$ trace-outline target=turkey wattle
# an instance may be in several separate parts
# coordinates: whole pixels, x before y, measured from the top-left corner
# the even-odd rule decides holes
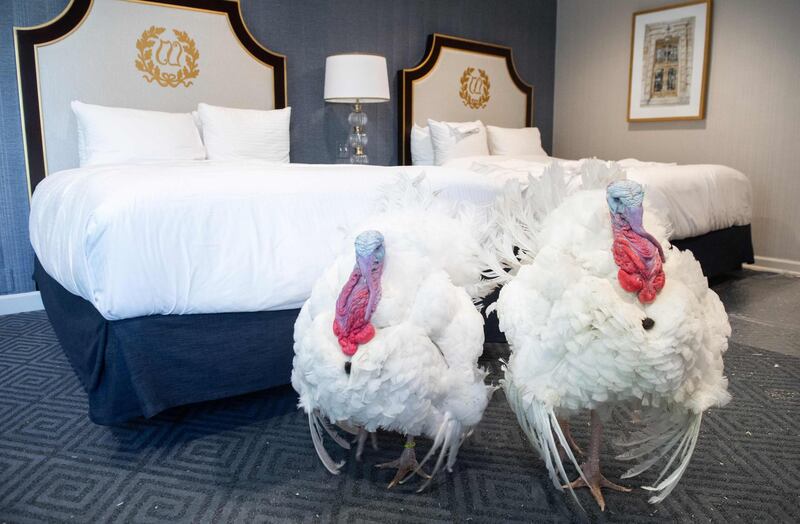
[[[589,487],[602,509],[605,505],[601,487],[626,490],[602,477],[599,461],[603,416],[620,405],[642,410],[642,427],[621,445],[625,450],[617,459],[637,461],[622,477],[631,478],[666,460],[656,481],[643,488],[655,492],[649,501],[658,503],[671,492],[688,466],[697,439],[703,412],[711,406],[722,406],[730,400],[722,360],[731,330],[721,301],[708,286],[699,265],[690,252],[661,248],[668,245],[664,224],[653,214],[643,212],[643,187],[629,180],[613,181],[605,191],[585,182],[589,178],[597,182],[621,178],[616,166],[590,160],[583,167],[584,189],[567,197],[565,192],[555,192],[561,203],[539,221],[533,220],[519,236],[527,236],[524,264],[519,264],[511,281],[504,286],[495,307],[512,351],[502,386],[522,428],[545,463],[556,487]],[[561,427],[571,414],[590,409],[592,428],[588,459],[581,468],[576,461],[569,433]],[[530,192],[561,184],[548,178],[563,176],[557,166],[547,171]],[[570,484],[562,460],[562,454],[578,469],[579,478]]]
[[[618,278],[621,287],[627,291],[637,293],[641,303],[651,303],[663,287],[665,277],[662,265],[664,261],[664,252],[659,242],[643,228],[643,207],[644,193],[640,184],[629,180],[620,180],[609,185],[607,191],[607,201],[610,209],[611,223],[614,240],[612,249],[615,263],[619,267]]]
[[[336,310],[333,326],[333,330],[345,355],[350,356],[354,355],[359,345],[366,343],[374,337],[375,331],[370,321],[379,300],[381,291],[380,283],[385,252],[383,235],[377,231],[365,231],[355,238],[356,265],[340,293],[336,303]]]
[[[345,462],[334,462],[321,443],[325,431],[344,448],[350,447],[328,422],[357,435],[359,460],[366,436],[380,428],[405,434],[406,442],[399,460],[378,466],[398,468],[389,488],[416,473],[426,476],[420,467],[438,452],[432,475],[444,464],[451,469],[463,439],[480,420],[493,389],[484,383],[486,373],[476,365],[483,348],[483,319],[472,302],[484,285],[481,280],[484,252],[475,236],[474,222],[465,214],[447,208],[421,187],[420,181],[403,180],[391,190],[382,212],[366,222],[355,239],[355,253],[349,249],[319,279],[296,321],[292,383],[300,397],[300,406],[306,411],[316,451],[326,468],[336,475]],[[418,464],[414,450],[416,436],[426,436],[434,440],[428,455]]]

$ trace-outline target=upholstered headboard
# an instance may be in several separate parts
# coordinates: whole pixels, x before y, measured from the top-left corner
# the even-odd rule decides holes
[[[243,22],[238,1],[233,0],[73,0],[56,19],[40,26],[15,29],[18,75],[27,171],[30,192],[49,173],[78,166],[76,122],[69,103],[75,99],[94,104],[176,112],[192,111],[199,102],[235,107],[262,109],[284,108],[287,103],[285,57],[263,47],[254,39]]]
[[[479,120],[486,124],[507,127],[533,126],[533,87],[522,80],[515,68],[511,48],[434,33],[429,38],[425,57],[416,67],[401,70],[399,75],[400,133],[400,158],[404,165],[411,165],[410,136],[414,123],[424,127],[428,119],[457,122]]]

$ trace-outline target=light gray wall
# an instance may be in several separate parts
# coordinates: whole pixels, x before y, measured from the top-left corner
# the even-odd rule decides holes
[[[594,156],[609,159],[635,157],[644,160],[726,164],[749,175],[754,191],[753,237],[756,256],[800,261],[800,80],[800,0],[715,0],[713,8],[710,71],[707,98],[707,116],[703,122],[626,123],[632,12],[666,4],[669,0],[559,0],[557,18],[556,67],[554,121],[554,155],[567,158]]]

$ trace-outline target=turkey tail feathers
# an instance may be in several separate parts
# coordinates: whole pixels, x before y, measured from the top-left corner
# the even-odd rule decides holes
[[[517,179],[507,182],[502,192],[497,198],[490,211],[490,227],[485,236],[485,244],[494,252],[501,263],[511,271],[491,275],[502,282],[514,275],[521,265],[532,262],[538,250],[538,236],[545,218],[564,201],[568,194],[565,171],[557,161],[550,164],[538,178],[528,174],[527,185],[523,188]]]
[[[545,220],[569,196],[578,190],[606,189],[607,184],[627,177],[619,164],[593,159],[582,160],[576,174],[559,161],[552,161],[537,178],[529,174],[525,187],[517,180],[513,179],[507,182],[502,192],[497,198],[490,212],[489,228],[486,233],[484,243],[489,251],[493,251],[499,260],[508,271],[500,271],[490,268],[490,277],[502,282],[509,281],[521,266],[532,262],[540,247],[539,236]],[[579,186],[575,187],[566,180],[577,176],[581,179]]]
[[[505,372],[505,378],[502,382],[505,393],[510,406],[516,415],[519,424],[531,444],[545,463],[551,480],[554,486],[561,491],[571,483],[566,471],[560,455],[561,449],[584,481],[588,483],[558,422],[554,409],[536,400],[526,405],[523,401],[520,389],[514,384],[511,372],[506,367]],[[570,493],[575,502],[582,508],[573,489],[569,487]]]
[[[622,478],[634,477],[649,469],[670,453],[670,457],[652,486],[643,486],[643,489],[656,493],[648,501],[653,504],[661,502],[671,493],[688,467],[698,438],[703,413],[685,412],[676,414],[668,418],[649,425],[643,430],[633,435],[625,442],[617,445],[631,448],[615,457],[620,460],[634,460],[644,458],[639,464],[630,468],[623,474]],[[677,464],[673,469],[673,464]]]
[[[417,212],[421,215],[426,213],[451,219],[460,224],[463,231],[468,231],[474,245],[470,256],[461,255],[466,266],[477,268],[477,281],[459,284],[466,290],[477,306],[503,280],[498,280],[495,275],[505,275],[505,268],[495,255],[495,250],[487,247],[487,239],[491,237],[493,229],[487,216],[489,212],[486,208],[465,200],[448,197],[445,190],[433,190],[427,180],[424,172],[414,178],[404,173],[398,174],[393,182],[383,185],[380,189],[380,196],[375,210],[378,215],[400,212],[404,213]],[[446,241],[441,249],[447,250]]]
[[[626,174],[620,165],[615,162],[608,162],[600,160],[596,158],[583,159],[580,166],[581,186],[582,190],[606,189],[609,184],[616,181],[626,179]]]
[[[429,208],[432,204],[436,195],[425,182],[425,174],[423,173],[413,178],[404,173],[398,175],[392,183],[386,184],[381,187],[381,196],[376,206],[376,211],[380,213],[386,213],[392,211],[400,211],[409,209],[417,209],[424,210]]]
[[[327,470],[334,475],[338,475],[345,462],[344,460],[337,463],[333,460],[325,449],[323,443],[323,430],[333,437],[333,430],[319,417],[317,413],[313,411],[308,412],[309,427],[314,447],[322,463]],[[349,448],[349,444],[342,440],[340,436],[336,435],[335,441],[340,445],[344,442],[346,448]]]

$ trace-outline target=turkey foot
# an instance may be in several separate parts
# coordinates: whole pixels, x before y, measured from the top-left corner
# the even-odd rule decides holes
[[[583,451],[574,438],[571,432],[569,421],[558,419],[558,422],[562,433],[573,452],[581,456],[584,455]],[[565,457],[565,452],[558,439],[557,442],[560,457],[563,461]]]
[[[376,465],[375,467],[382,469],[397,468],[397,473],[390,483],[388,484],[387,488],[390,489],[408,477],[412,476],[416,473],[429,480],[430,476],[421,470],[417,471],[419,467],[414,450],[415,442],[413,436],[407,436],[403,451],[397,460]]]
[[[601,488],[605,488],[628,493],[631,489],[614,483],[605,478],[600,471],[600,450],[603,428],[602,423],[596,412],[592,409],[591,414],[591,434],[589,448],[589,458],[581,467],[582,472],[588,483],[584,479],[580,477],[574,481],[561,487],[573,489],[584,487],[588,487],[603,512],[605,508],[605,502]]]
[[[356,460],[361,461],[365,443],[369,434],[371,443],[373,450],[378,450],[378,447],[376,433],[372,432],[368,432],[364,429],[360,427],[358,430],[358,432],[352,442],[357,443],[356,454]]]

